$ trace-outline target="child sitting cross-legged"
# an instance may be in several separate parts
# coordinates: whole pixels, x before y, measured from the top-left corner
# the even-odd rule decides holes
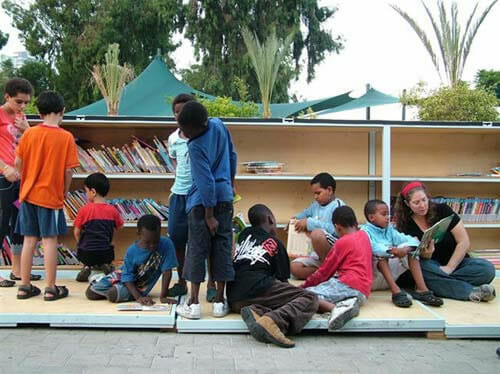
[[[138,231],[138,240],[129,247],[125,255],[123,266],[118,270],[91,282],[86,291],[87,298],[91,300],[107,299],[111,302],[123,302],[135,300],[143,305],[154,305],[153,301],[149,294],[161,276],[162,280],[160,298],[161,303],[175,303],[175,300],[167,298],[167,293],[171,278],[173,268],[177,266],[175,251],[172,241],[167,237],[161,237],[161,222],[159,218],[153,215],[144,215],[139,220],[137,225]]]
[[[328,324],[328,331],[334,331],[343,327],[345,323],[359,314],[360,306],[365,302],[369,295],[372,281],[372,258],[370,241],[366,232],[358,229],[358,224],[354,211],[349,206],[342,206],[335,210],[332,220],[336,230],[340,237],[335,244],[323,263],[315,273],[308,277],[301,287],[318,295],[320,299],[318,312],[322,313],[331,312]]]
[[[77,255],[79,259],[83,264],[83,268],[77,275],[76,280],[80,282],[87,282],[90,275],[92,266],[99,266],[107,275],[113,270],[112,263],[115,257],[114,252],[114,247],[112,243],[114,232],[123,226],[123,220],[120,214],[114,206],[106,203],[105,197],[109,191],[110,187],[108,178],[103,173],[93,173],[86,178],[84,182],[85,193],[88,203],[80,209],[74,222],[74,235],[77,242]]]
[[[413,237],[399,232],[390,224],[389,208],[385,202],[381,200],[374,199],[367,202],[364,208],[364,212],[367,222],[362,228],[369,236],[372,247],[373,255],[376,262],[378,271],[375,270],[374,279],[372,290],[381,289],[389,287],[392,293],[392,300],[395,305],[399,307],[409,307],[413,304],[405,291],[402,291],[396,283],[398,277],[404,273],[409,268],[412,275],[415,281],[416,290],[410,294],[416,299],[428,305],[435,306],[440,306],[444,303],[440,298],[435,296],[427,287],[423,278],[419,260],[413,257],[410,252],[416,249],[420,244],[419,240]]]
[[[287,348],[294,346],[294,342],[284,334],[298,334],[317,311],[318,305],[318,298],[315,294],[289,284],[290,270],[289,257],[283,244],[277,237],[276,218],[267,206],[258,203],[249,209],[248,215],[251,226],[243,230],[238,237],[238,242],[233,258],[233,263],[235,270],[235,280],[227,285],[227,295],[233,312],[240,313],[252,336],[259,341],[270,343]]]
[[[296,221],[294,226],[288,229],[303,232],[311,239],[313,250],[310,256],[304,257],[300,257],[292,261],[291,266],[291,273],[298,279],[305,279],[319,268],[337,239],[338,235],[332,222],[332,213],[339,207],[345,205],[343,201],[337,198],[335,194],[336,190],[336,182],[332,175],[324,172],[318,174],[310,181],[311,189],[315,201],[307,208],[295,216]]]

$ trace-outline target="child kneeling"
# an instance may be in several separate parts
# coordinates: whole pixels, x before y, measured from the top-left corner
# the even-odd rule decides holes
[[[153,301],[149,294],[162,275],[162,281],[160,299],[161,303],[175,303],[175,300],[167,298],[167,293],[171,278],[173,268],[177,266],[175,251],[172,241],[167,237],[161,237],[161,222],[159,218],[153,215],[144,215],[139,220],[137,225],[138,231],[138,240],[129,247],[126,252],[123,265],[120,270],[115,271],[97,280],[93,280],[87,289],[86,295],[89,300],[107,299],[111,302],[125,302],[134,300],[144,305],[154,305]]]
[[[427,287],[423,278],[419,260],[413,257],[410,252],[416,249],[420,243],[418,239],[399,232],[389,223],[389,209],[386,203],[381,200],[374,199],[367,202],[364,208],[364,212],[367,222],[362,228],[369,236],[376,266],[379,271],[375,270],[374,279],[372,290],[390,288],[392,295],[392,302],[399,307],[409,307],[413,304],[405,291],[402,291],[396,283],[398,277],[404,273],[409,268],[412,275],[415,281],[416,290],[410,294],[416,299],[427,305],[436,306],[440,306],[444,303],[441,298],[435,296]]]
[[[307,278],[301,287],[318,295],[320,299],[318,313],[331,312],[328,324],[328,330],[333,331],[342,328],[345,323],[359,314],[360,308],[369,296],[372,280],[372,258],[370,241],[368,235],[363,231],[358,229],[358,224],[354,211],[349,206],[343,206],[336,209],[333,214],[332,220],[336,230],[340,237],[335,243],[334,248],[330,250],[325,260],[319,269]]]

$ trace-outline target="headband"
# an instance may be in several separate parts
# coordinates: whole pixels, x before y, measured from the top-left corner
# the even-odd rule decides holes
[[[401,192],[401,196],[405,199],[406,199],[409,192],[413,189],[418,187],[422,187],[423,189],[423,185],[421,182],[417,181],[413,181],[404,187]]]

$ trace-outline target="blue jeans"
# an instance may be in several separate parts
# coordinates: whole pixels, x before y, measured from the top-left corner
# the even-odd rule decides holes
[[[463,259],[456,269],[451,274],[447,274],[440,269],[440,263],[434,260],[421,259],[420,264],[425,282],[428,288],[434,292],[434,294],[440,297],[462,300],[469,300],[469,296],[473,288],[485,284],[489,284],[495,277],[495,268],[489,261],[482,259],[468,257]]]

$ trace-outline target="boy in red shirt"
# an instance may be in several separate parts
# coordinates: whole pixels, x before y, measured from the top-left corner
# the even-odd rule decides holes
[[[340,237],[328,254],[325,260],[319,269],[309,277],[301,287],[317,294],[320,299],[318,311],[322,313],[331,312],[328,330],[333,331],[342,328],[345,323],[359,314],[360,307],[369,296],[372,282],[372,252],[369,237],[365,232],[358,229],[358,223],[354,212],[349,206],[343,206],[336,209],[333,214],[332,220],[336,230]]]
[[[21,284],[18,291],[17,299],[25,299],[39,295],[41,291],[30,283],[33,252],[40,236],[44,249],[44,260],[47,286],[44,295],[44,300],[51,301],[68,296],[67,287],[55,285],[57,265],[57,236],[65,234],[67,229],[63,209],[63,202],[71,184],[72,168],[79,166],[76,146],[73,135],[67,131],[59,128],[64,112],[64,99],[56,92],[47,91],[40,94],[37,101],[38,110],[44,123],[40,125],[27,129],[21,138],[17,149],[16,168],[21,174],[20,200],[21,204],[16,229],[24,238],[23,248],[21,256]]]
[[[117,209],[113,205],[106,203],[105,196],[109,193],[110,186],[108,178],[103,173],[92,173],[84,180],[84,187],[87,200],[87,204],[79,210],[74,223],[74,234],[77,244],[77,254],[78,258],[84,265],[81,271],[77,275],[76,280],[80,282],[87,282],[90,275],[92,266],[100,266],[106,275],[113,271],[112,262],[115,258],[114,247],[112,243],[114,232],[123,226],[123,220]]]

